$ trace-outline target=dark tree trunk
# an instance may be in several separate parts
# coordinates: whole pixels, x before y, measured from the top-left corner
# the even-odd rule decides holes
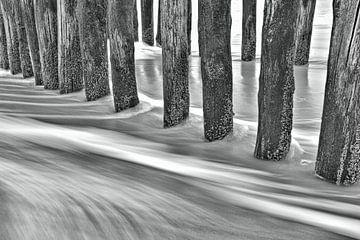
[[[139,41],[138,28],[138,17],[137,4],[137,0],[134,0],[134,16],[133,14],[134,22],[133,20],[134,28],[134,41],[137,41],[135,42]]]
[[[187,1],[161,1],[161,23],[162,27],[161,38],[162,45],[163,85],[164,107],[164,127],[172,127],[184,121],[189,116],[189,87],[188,72],[189,68],[188,59],[187,23],[188,6]]]
[[[19,49],[21,65],[22,73],[24,78],[28,78],[34,76],[31,59],[29,49],[29,45],[28,43],[26,31],[23,18],[23,15],[20,2],[17,0],[13,0],[12,2],[13,6],[13,10],[15,18],[19,43]]]
[[[35,84],[38,85],[42,85],[43,83],[42,79],[41,66],[38,38],[36,29],[35,20],[34,9],[33,0],[21,0],[21,6],[23,14],[24,20],[25,30],[26,28],[27,39],[29,46],[30,53],[35,80]]]
[[[11,5],[10,3],[6,1],[2,1],[1,7],[2,9],[3,16],[6,35],[7,41],[7,49],[11,74],[18,74],[22,72],[21,67],[19,48],[18,36],[17,33],[15,20],[13,15],[11,11]]]
[[[191,0],[187,0],[188,4],[188,9],[187,28],[188,44],[188,54],[191,55],[191,39],[192,23],[192,2]]]
[[[142,41],[147,44],[151,46],[155,45],[154,44],[154,36],[153,17],[153,0],[141,0],[141,7],[142,27]]]
[[[42,69],[42,75],[45,89],[50,89],[54,90],[59,88],[58,69],[58,60],[57,25],[57,5],[56,0],[34,0],[34,5],[35,19],[39,41],[40,56]]]
[[[9,62],[7,48],[7,43],[5,27],[4,22],[2,11],[0,9],[0,67],[6,70],[10,69],[9,68]]]
[[[336,0],[334,3],[334,18],[328,66],[328,71],[325,94],[324,106],[316,167],[316,174],[320,177],[334,183],[348,185],[353,184],[359,180],[360,176],[360,77],[359,73],[360,65],[360,0]]]
[[[163,0],[159,0],[158,11],[158,15],[157,30],[156,41],[157,45],[161,47],[161,1]]]
[[[107,28],[106,22],[107,12],[107,0],[79,0],[78,11],[81,48],[82,62],[86,97],[88,101],[92,101],[107,95],[110,93],[108,73],[107,34],[106,28]]]
[[[204,128],[205,138],[210,141],[221,140],[233,131],[233,114],[232,91],[232,68],[231,45],[231,0],[200,0],[200,5],[205,8],[199,9],[199,37],[201,40],[201,70],[203,85],[203,98]]]
[[[295,88],[293,70],[295,47],[296,23],[299,4],[298,1],[290,1],[272,0],[265,3],[262,43],[261,69],[259,82],[258,105],[259,118],[258,123],[258,129],[255,153],[255,157],[264,160],[273,160],[277,161],[285,158],[290,148],[293,112],[293,96]]]
[[[78,20],[76,15],[76,11],[77,5],[78,0],[57,0],[58,7],[57,5],[58,39],[58,60],[59,84],[60,94],[65,94],[78,91],[83,88],[83,77],[81,53],[80,46],[79,27]]]
[[[296,48],[295,61],[295,65],[304,65],[308,63],[309,59],[312,33],[314,14],[315,12],[316,0],[300,0],[300,7],[298,15],[298,21],[296,39]]]
[[[110,42],[110,50],[111,70],[113,90],[115,109],[118,112],[137,105],[139,102],[137,91],[135,72],[134,46],[133,21],[133,12],[134,0],[125,0],[121,1],[115,0],[109,0],[108,13],[109,36]]]
[[[256,55],[256,13],[257,9],[256,0],[243,0],[243,7],[242,30],[242,53],[241,57],[242,61],[251,61],[255,59]]]

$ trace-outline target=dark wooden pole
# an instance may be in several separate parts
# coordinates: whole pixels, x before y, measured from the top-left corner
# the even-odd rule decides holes
[[[9,62],[7,48],[7,43],[5,27],[4,22],[2,11],[0,9],[0,67],[6,70],[10,69],[9,68]]]
[[[203,50],[204,52],[203,45],[204,41],[203,37],[206,35],[205,30],[206,23],[204,23],[205,19],[205,13],[206,1],[202,1],[198,0],[198,37],[199,55],[201,58],[202,54]]]
[[[233,114],[232,91],[232,68],[231,45],[231,0],[200,0],[199,19],[199,33],[201,52],[201,70],[203,85],[203,98],[204,128],[205,138],[210,141],[221,140],[233,131]]]
[[[285,158],[290,148],[293,113],[293,96],[295,88],[293,69],[295,46],[295,33],[299,5],[298,1],[291,1],[273,0],[265,2],[263,30],[262,37],[262,46],[261,67],[259,83],[258,104],[258,129],[255,153],[255,157],[260,159],[277,161]]]
[[[161,38],[162,47],[163,83],[164,109],[164,127],[172,127],[184,121],[189,116],[189,87],[188,72],[189,68],[188,61],[187,21],[188,13],[188,6],[187,1],[161,1],[161,23],[162,27]]]
[[[296,48],[295,61],[295,65],[303,65],[307,64],[309,60],[311,41],[313,25],[314,14],[315,12],[316,0],[300,0],[300,7],[298,15],[298,20],[296,40]]]
[[[109,0],[108,4],[108,18],[110,46],[110,50],[111,70],[113,90],[115,109],[117,112],[136,106],[139,102],[137,91],[135,72],[134,46],[133,21],[133,12],[134,0],[125,0],[121,1],[115,0]]]
[[[133,21],[134,27],[134,40],[135,42],[139,41],[139,36],[138,32],[139,34],[138,25],[138,17],[137,4],[137,0],[134,0],[134,16],[133,14],[134,23]]]
[[[187,27],[188,44],[188,54],[191,55],[191,38],[192,34],[191,36],[192,26],[192,2],[191,0],[187,0],[188,6],[188,10]]]
[[[26,31],[27,38],[29,46],[30,53],[35,80],[35,84],[38,85],[43,85],[41,69],[41,65],[39,49],[39,45],[38,38],[35,21],[34,9],[33,0],[22,0],[20,1],[24,19],[24,24]]]
[[[39,41],[40,56],[42,69],[42,75],[45,89],[50,89],[54,90],[59,88],[58,67],[58,54],[57,31],[57,5],[56,0],[34,0],[34,5],[35,19]]]
[[[336,0],[334,3],[334,17],[328,66],[327,80],[326,84],[324,105],[316,167],[316,175],[328,181],[338,184],[348,185],[356,183],[360,178],[360,77],[359,73],[360,65],[360,0]]]
[[[159,0],[158,11],[158,17],[157,28],[156,41],[157,45],[161,47],[161,1],[163,0]]]
[[[80,47],[79,26],[76,11],[78,0],[57,0],[57,5],[58,39],[58,55],[59,87],[61,94],[65,94],[75,92],[81,90],[83,87],[83,77],[81,53]]]
[[[23,13],[22,11],[20,2],[17,0],[15,0],[11,2],[13,6],[12,6],[15,19],[17,32],[19,43],[19,49],[21,66],[23,77],[26,78],[33,77],[34,75],[31,59],[30,54],[28,41],[25,27],[23,17]]]
[[[256,23],[257,7],[256,0],[243,0],[243,6],[242,29],[242,53],[241,57],[242,61],[251,61],[255,59],[256,55]]]
[[[78,10],[79,22],[79,26],[83,71],[86,97],[88,101],[92,101],[107,95],[110,93],[109,83],[108,68],[107,37],[107,27],[106,23],[107,11],[107,0],[79,0]]]
[[[153,0],[141,0],[141,8],[142,28],[142,41],[147,44],[151,46],[155,45],[154,44],[154,35],[153,16]]]

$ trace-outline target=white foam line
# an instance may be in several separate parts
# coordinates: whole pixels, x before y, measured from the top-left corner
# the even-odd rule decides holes
[[[62,97],[65,95],[55,95],[57,94],[49,95],[32,95],[18,94],[0,93],[0,96],[13,97],[17,98],[30,99],[54,99],[63,100],[65,98],[71,98],[69,99],[75,101],[79,102],[83,102],[78,99],[71,97]]]
[[[356,219],[339,216],[332,214],[290,205],[262,199],[263,198],[248,196],[239,192],[233,191],[228,191],[224,190],[224,186],[216,187],[220,198],[224,199],[225,198],[235,205],[261,212],[284,219],[290,220],[314,226],[345,236],[360,239],[360,220]]]

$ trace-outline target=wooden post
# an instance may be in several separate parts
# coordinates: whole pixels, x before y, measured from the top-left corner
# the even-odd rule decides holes
[[[133,17],[134,21],[133,20],[134,28],[134,40],[135,42],[139,41],[138,28],[138,17],[137,4],[137,0],[134,0],[134,13]]]
[[[21,66],[23,77],[26,78],[33,77],[34,75],[31,59],[29,50],[29,46],[25,27],[23,17],[23,15],[20,2],[18,1],[12,1],[12,8],[14,15],[16,24],[16,28],[19,42],[19,49]]]
[[[199,19],[199,32],[201,59],[201,70],[203,85],[203,98],[204,128],[205,138],[210,141],[221,140],[233,131],[233,114],[232,91],[232,68],[231,45],[231,0],[200,0]]]
[[[9,68],[9,62],[7,48],[7,43],[5,27],[4,22],[2,11],[0,9],[0,67],[6,70],[10,69]]]
[[[202,1],[198,0],[198,38],[199,54],[200,58],[202,56],[203,48],[204,39],[202,38],[207,34],[203,31],[205,31],[205,28],[206,24],[204,23],[205,17],[205,7],[206,1]]]
[[[189,87],[188,72],[189,68],[188,59],[187,22],[188,12],[188,6],[187,1],[161,1],[161,23],[162,27],[161,38],[162,47],[163,83],[164,109],[164,127],[172,127],[184,121],[189,116]]]
[[[36,27],[35,22],[34,7],[33,0],[22,0],[20,2],[21,4],[21,8],[23,13],[25,29],[26,29],[26,33],[29,46],[30,53],[35,80],[35,84],[38,85],[43,85],[41,69],[41,65],[39,49],[39,45]]]
[[[262,45],[261,68],[259,82],[258,105],[259,117],[257,138],[255,152],[255,157],[260,159],[277,161],[285,158],[290,149],[293,113],[293,96],[295,88],[293,69],[295,46],[295,33],[299,5],[298,1],[292,1],[272,0],[265,3],[262,39]]]
[[[75,92],[81,90],[83,87],[83,77],[81,53],[80,47],[79,26],[76,11],[78,0],[57,0],[57,12],[58,34],[58,61],[59,83],[60,94],[65,94]]]
[[[298,15],[298,21],[296,39],[296,48],[295,61],[295,65],[303,65],[307,64],[309,60],[311,41],[313,25],[314,14],[315,12],[316,0],[300,0],[300,7]]]
[[[360,65],[360,0],[336,0],[334,6],[334,19],[332,31],[325,96],[318,153],[316,164],[316,175],[326,180],[337,184],[348,185],[356,183],[360,178],[360,77],[359,73]]]
[[[57,25],[57,5],[56,0],[34,0],[34,5],[35,19],[39,41],[40,56],[42,69],[42,75],[45,89],[50,89],[54,90],[59,88],[58,67],[58,60]]]
[[[242,61],[252,61],[255,59],[256,55],[256,17],[257,7],[256,0],[243,0],[243,7],[242,30],[242,53],[241,57]]]
[[[113,90],[115,109],[117,112],[136,106],[139,102],[137,94],[137,90],[135,72],[134,46],[133,21],[133,12],[134,0],[125,0],[121,1],[115,0],[109,0],[108,4],[108,18],[110,46],[110,50],[111,70]]]
[[[151,46],[155,45],[154,44],[154,35],[153,16],[153,0],[141,0],[141,7],[142,27],[142,41],[147,44]]]
[[[187,24],[187,28],[188,44],[188,54],[191,55],[191,38],[192,34],[191,36],[192,26],[192,0],[187,0],[188,6],[187,4],[188,9]]]
[[[79,0],[78,10],[80,39],[81,45],[82,64],[84,79],[86,97],[88,101],[92,101],[107,95],[110,93],[109,83],[108,68],[107,37],[107,27],[106,23],[107,11],[107,0]]]
[[[159,47],[161,47],[161,1],[163,0],[159,0],[158,7],[158,18],[157,27],[156,42]]]

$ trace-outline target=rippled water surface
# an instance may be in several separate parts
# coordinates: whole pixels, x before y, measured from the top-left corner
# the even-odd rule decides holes
[[[255,141],[257,113],[257,81],[260,69],[259,60],[249,63],[239,62],[241,5],[237,0],[233,4],[233,54],[235,129],[234,134],[223,141],[214,143],[205,143],[202,131],[201,82],[196,43],[196,24],[194,24],[193,55],[190,59],[191,116],[185,124],[171,129],[162,129],[162,104],[161,53],[159,48],[136,44],[136,69],[141,104],[133,109],[114,114],[111,96],[92,103],[85,102],[84,92],[63,95],[34,86],[33,79],[24,80],[19,76],[11,76],[8,72],[0,71],[0,240],[45,239],[250,239],[337,239],[360,238],[360,185],[347,188],[338,187],[316,179],[313,172],[318,138],[326,70],[326,63],[331,25],[330,1],[319,0],[316,15],[310,66],[296,67],[296,87],[293,144],[288,159],[279,163],[258,161],[252,157]],[[258,1],[260,16],[263,1]],[[261,16],[258,26],[261,31]],[[194,13],[197,5],[194,1]]]

